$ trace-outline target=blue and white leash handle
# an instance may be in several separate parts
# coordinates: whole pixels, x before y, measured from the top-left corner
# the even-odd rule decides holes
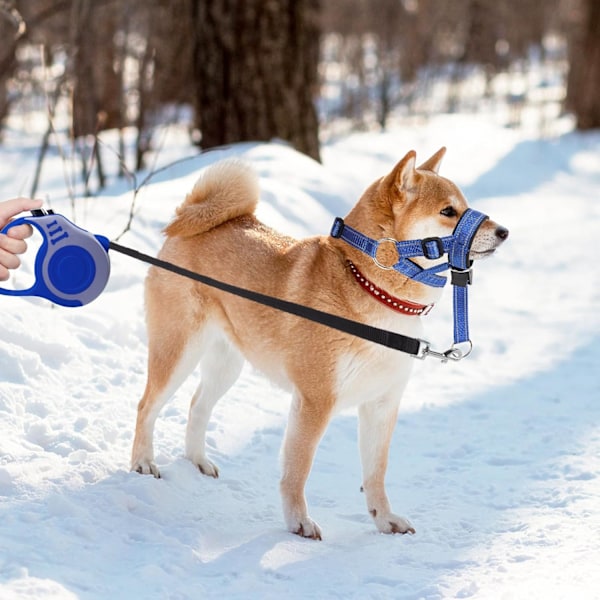
[[[0,294],[12,296],[36,296],[45,298],[57,304],[69,307],[82,306],[92,301],[101,294],[107,283],[110,273],[110,261],[108,255],[109,239],[101,235],[95,235],[77,226],[60,214],[56,214],[51,210],[33,210],[30,216],[21,217],[10,222],[0,233],[6,233],[10,228],[29,223],[41,233],[42,241],[37,253],[34,266],[35,280],[32,286],[26,289],[10,289],[0,288]]]

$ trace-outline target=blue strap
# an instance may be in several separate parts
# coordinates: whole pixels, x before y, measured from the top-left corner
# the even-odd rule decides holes
[[[470,340],[469,336],[468,315],[468,296],[467,287],[453,285],[453,303],[454,325],[454,343],[459,344]]]
[[[453,242],[450,246],[449,251],[449,263],[451,268],[460,269],[466,269],[470,267],[469,260],[469,253],[472,241],[475,234],[483,222],[488,219],[487,215],[472,209],[468,209],[463,214],[461,218],[457,224],[452,236]]]
[[[484,214],[469,208],[458,222],[453,234],[454,241],[449,252],[449,262],[452,273],[453,295],[454,343],[458,344],[470,341],[468,321],[468,286],[472,280],[471,275],[469,254],[473,238],[481,225],[488,217]]]
[[[414,257],[423,256],[432,260],[440,258],[450,250],[453,242],[453,236],[429,238],[418,240],[397,241],[390,238],[383,238],[379,240],[375,240],[346,225],[342,219],[338,217],[334,222],[331,232],[332,237],[341,239],[370,257],[377,262],[377,252],[380,245],[386,243],[393,243],[399,256],[398,260],[395,264],[388,267],[418,282],[434,287],[443,287],[447,281],[446,277],[436,274],[448,269],[448,262],[430,268],[424,269],[409,259]]]

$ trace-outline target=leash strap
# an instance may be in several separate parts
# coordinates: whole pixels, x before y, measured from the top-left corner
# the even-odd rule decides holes
[[[471,280],[471,266],[468,256],[471,242],[478,228],[487,216],[468,208],[460,220],[452,236],[419,240],[399,241],[387,238],[375,241],[345,225],[342,219],[336,219],[331,235],[341,238],[370,256],[380,268],[397,270],[420,282],[437,287],[447,280],[434,273],[450,268],[454,293],[454,346],[443,353],[431,349],[429,342],[371,326],[309,307],[249,290],[208,277],[121,245],[102,236],[93,234],[76,226],[63,216],[42,210],[32,211],[31,216],[12,221],[0,231],[4,235],[11,227],[26,223],[36,226],[44,239],[36,255],[34,286],[24,290],[13,290],[0,287],[0,294],[19,296],[39,296],[65,306],[81,306],[92,301],[103,291],[110,274],[109,249],[235,295],[410,355],[420,359],[432,356],[444,362],[461,360],[471,351],[457,346],[466,341],[469,345],[467,287]],[[379,245],[384,242],[395,243],[399,256],[398,264],[390,266],[382,265],[376,257]],[[430,259],[440,258],[448,251],[450,262],[424,269],[409,260],[406,256],[424,256]]]
[[[428,346],[427,342],[371,326],[309,307],[256,292],[217,280],[140,252],[111,241],[109,247],[110,249],[155,266],[215,288],[305,319],[313,321],[331,328],[419,358],[424,358],[425,350]]]

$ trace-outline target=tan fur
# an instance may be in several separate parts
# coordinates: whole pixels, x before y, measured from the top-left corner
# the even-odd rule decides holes
[[[259,189],[256,177],[247,164],[236,160],[231,160],[215,164],[197,183],[182,205],[176,211],[176,217],[165,229],[165,233],[169,236],[177,236],[188,237],[203,233],[227,221],[246,214],[253,214],[259,198]]]
[[[191,401],[186,440],[186,455],[207,475],[218,477],[218,469],[205,455],[205,432],[213,406],[237,378],[245,358],[276,382],[292,391],[293,399],[283,448],[281,490],[284,514],[289,530],[304,536],[319,539],[322,531],[309,516],[303,491],[316,448],[333,413],[345,407],[358,406],[363,485],[368,509],[380,531],[388,533],[415,532],[410,522],[392,512],[383,486],[390,442],[401,396],[412,366],[411,357],[217,290],[153,267],[146,280],[146,303],[149,349],[147,386],[139,405],[131,469],[160,476],[153,458],[152,442],[155,419],[166,401],[199,363],[203,380]],[[416,337],[421,335],[420,317],[397,315],[365,293],[350,274],[346,261],[351,260],[366,277],[393,295],[415,302],[432,303],[441,292],[408,279],[396,272],[380,270],[371,259],[340,240],[323,235],[297,241],[280,234],[259,222],[253,213],[258,197],[257,178],[247,166],[229,159],[208,169],[166,228],[167,238],[159,256],[182,267],[250,289]],[[390,173],[371,185],[345,219],[346,223],[375,239],[390,237],[398,240],[449,235],[468,204],[456,186],[436,173],[445,150],[441,149],[416,170],[414,152],[409,152]],[[474,252],[484,253],[501,244],[497,224],[487,220],[472,243]],[[393,245],[382,245],[380,261],[395,262]],[[456,219],[439,215],[449,205],[458,212]]]

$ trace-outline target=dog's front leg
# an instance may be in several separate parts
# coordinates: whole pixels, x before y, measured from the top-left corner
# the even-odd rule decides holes
[[[363,484],[362,489],[366,495],[367,507],[379,531],[386,533],[415,533],[414,528],[408,520],[392,513],[385,489],[384,479],[387,467],[389,448],[398,412],[399,399],[385,398],[363,404],[359,408],[359,440],[361,459],[363,471]]]
[[[322,406],[315,406],[298,395],[293,399],[282,452],[282,477],[280,485],[284,515],[288,529],[292,532],[304,537],[321,540],[321,531],[319,527],[309,516],[304,491],[305,485],[310,472],[316,448],[329,420],[331,410]]]

